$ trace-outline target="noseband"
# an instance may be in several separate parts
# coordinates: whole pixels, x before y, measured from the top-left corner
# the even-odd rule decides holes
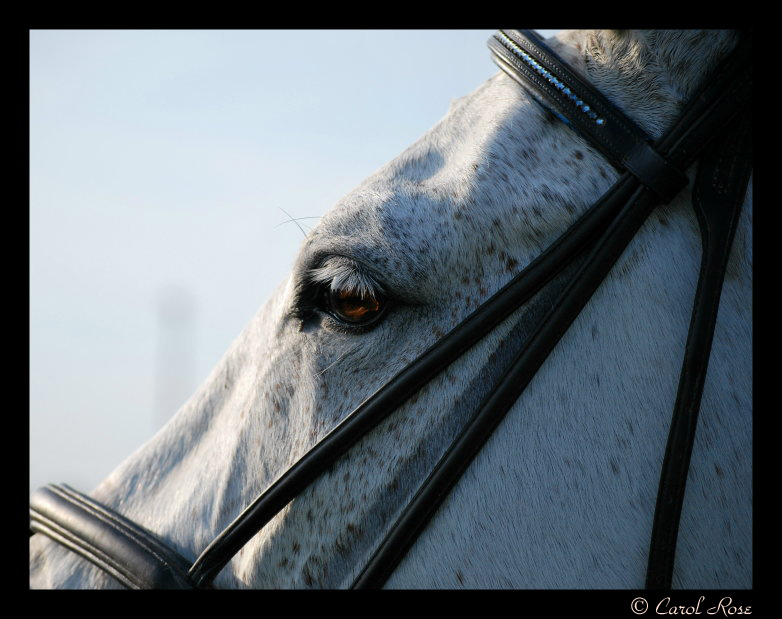
[[[208,588],[219,572],[256,533],[340,456],[579,257],[586,256],[551,310],[544,316],[511,365],[424,482],[353,584],[354,588],[380,588],[416,540],[445,497],[594,293],[655,206],[671,202],[689,182],[683,171],[699,160],[692,200],[702,235],[701,266],[673,415],[660,478],[647,569],[646,588],[670,588],[681,509],[725,269],[751,171],[751,39],[748,34],[709,77],[665,135],[655,142],[600,93],[576,76],[534,31],[501,30],[488,41],[495,62],[545,107],[598,149],[622,174],[618,181],[543,253],[473,313],[367,399],[247,507],[192,563],[146,530],[98,502],[64,485],[48,485],[31,496],[31,534],[41,532],[97,565],[129,588]]]

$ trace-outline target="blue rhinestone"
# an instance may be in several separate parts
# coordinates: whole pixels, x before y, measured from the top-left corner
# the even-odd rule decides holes
[[[585,107],[584,105],[583,111],[587,112],[591,109],[590,108],[587,104]]]
[[[604,119],[600,118],[595,122],[599,125],[601,125],[605,123]]]

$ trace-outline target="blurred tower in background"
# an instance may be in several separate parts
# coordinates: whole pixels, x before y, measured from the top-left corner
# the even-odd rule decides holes
[[[195,388],[194,379],[195,357],[195,324],[196,304],[194,295],[188,288],[176,285],[169,285],[159,290],[156,304],[157,322],[155,383],[155,417],[153,422],[155,431],[165,424],[192,394]]]

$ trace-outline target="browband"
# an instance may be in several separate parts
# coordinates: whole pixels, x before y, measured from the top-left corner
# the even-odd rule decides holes
[[[655,149],[649,136],[596,89],[576,76],[533,30],[500,30],[488,42],[496,63],[511,77],[523,86],[535,100],[554,112],[557,117],[588,140],[594,146],[618,169],[629,171],[654,192],[663,204],[669,203],[687,184],[687,177],[682,171],[674,167]]]

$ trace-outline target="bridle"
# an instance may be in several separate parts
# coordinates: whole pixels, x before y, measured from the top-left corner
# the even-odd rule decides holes
[[[192,563],[145,529],[111,509],[64,485],[48,485],[33,493],[30,507],[31,535],[40,531],[98,566],[129,588],[207,588],[230,559],[266,524],[340,456],[579,257],[586,256],[557,301],[538,324],[503,377],[479,407],[408,504],[354,582],[352,588],[375,588],[383,585],[477,453],[591,297],[655,206],[669,203],[689,182],[682,171],[699,159],[692,201],[700,225],[703,247],[700,273],[668,440],[662,466],[649,553],[646,588],[670,588],[681,508],[725,269],[752,167],[751,120],[751,35],[744,34],[734,51],[718,66],[664,136],[655,142],[592,86],[581,81],[534,31],[501,30],[490,39],[489,46],[496,63],[545,107],[578,132],[623,173],[617,182],[542,254],[462,322],[366,400],[250,504]]]

